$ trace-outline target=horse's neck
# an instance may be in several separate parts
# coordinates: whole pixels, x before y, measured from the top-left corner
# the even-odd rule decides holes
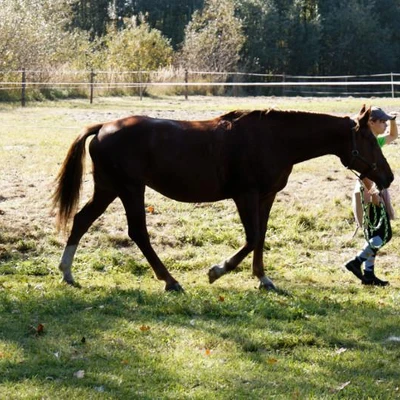
[[[319,129],[312,127],[306,130],[295,133],[292,141],[291,152],[293,159],[293,163],[297,163],[326,155],[330,155],[332,154],[340,157],[342,146],[343,148],[343,138],[341,135],[342,130],[339,125],[337,127],[334,125],[328,125]]]

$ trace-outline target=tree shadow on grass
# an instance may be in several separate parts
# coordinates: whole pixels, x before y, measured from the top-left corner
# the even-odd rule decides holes
[[[383,308],[371,301],[357,304],[345,289],[334,294],[331,288],[321,288],[317,294],[294,287],[290,294],[267,293],[214,287],[180,295],[131,289],[96,287],[81,289],[61,287],[47,292],[33,289],[16,292],[4,288],[0,293],[0,318],[2,349],[0,384],[21,384],[27,380],[33,380],[49,392],[70,389],[85,396],[100,396],[103,389],[109,398],[131,398],[136,395],[141,398],[168,398],[173,392],[179,399],[179,390],[191,384],[194,392],[201,386],[212,393],[218,386],[218,379],[226,384],[221,399],[248,393],[249,384],[254,389],[254,395],[279,394],[281,389],[272,387],[264,392],[263,375],[280,376],[279,386],[294,392],[297,386],[301,393],[327,393],[342,380],[360,379],[360,385],[353,385],[354,396],[361,388],[365,371],[373,371],[374,365],[368,357],[376,358],[378,353],[382,352],[382,369],[387,380],[395,382],[400,380],[400,373],[389,365],[389,361],[395,361],[397,349],[385,343],[390,333],[398,335],[398,324],[395,320],[396,310],[389,306]],[[195,377],[196,373],[183,377],[185,365],[175,364],[174,355],[185,350],[202,357],[209,350],[221,354],[227,353],[230,348],[240,363],[254,365],[259,374],[228,371],[215,381],[207,382]],[[319,381],[310,379],[301,367],[313,365],[318,366]],[[86,372],[84,380],[73,376],[79,369]],[[356,362],[343,362],[350,354],[357,358]],[[217,374],[220,367],[212,365],[212,374]],[[340,359],[338,349],[345,349],[345,355]],[[235,365],[228,355],[224,363]],[[43,333],[38,330],[41,323],[44,327]],[[317,353],[326,355],[319,360]]]

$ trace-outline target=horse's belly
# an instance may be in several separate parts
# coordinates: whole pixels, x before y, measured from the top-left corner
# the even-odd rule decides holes
[[[182,176],[176,175],[159,180],[160,179],[153,179],[146,182],[146,185],[167,197],[178,201],[187,202],[210,202],[220,200],[225,197],[215,179],[208,179],[204,176],[200,177],[195,176],[190,179],[182,178]]]

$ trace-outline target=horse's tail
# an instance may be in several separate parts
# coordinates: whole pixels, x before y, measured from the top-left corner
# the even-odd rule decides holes
[[[57,176],[56,181],[56,188],[52,196],[53,209],[56,209],[56,224],[57,230],[66,230],[69,220],[76,211],[79,204],[80,193],[84,168],[85,152],[86,154],[85,146],[86,140],[89,136],[97,134],[104,124],[97,124],[88,127],[78,136],[72,144]]]

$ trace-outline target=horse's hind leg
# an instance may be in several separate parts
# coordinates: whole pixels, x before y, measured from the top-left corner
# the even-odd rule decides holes
[[[95,189],[92,199],[75,215],[71,231],[59,265],[59,269],[63,274],[63,281],[71,285],[75,284],[71,271],[72,262],[80,240],[97,218],[105,211],[108,206],[116,197],[115,193],[95,188]]]
[[[126,213],[128,224],[129,236],[137,245],[153,269],[158,279],[166,282],[165,290],[170,291],[183,291],[182,287],[179,284],[172,276],[161,261],[155,252],[150,243],[149,237],[146,225],[146,218],[144,204],[144,193],[145,187],[138,187],[133,188],[131,187],[120,194]]]

